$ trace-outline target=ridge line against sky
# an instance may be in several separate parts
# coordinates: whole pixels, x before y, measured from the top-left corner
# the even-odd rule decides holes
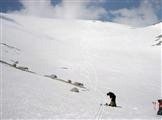
[[[131,25],[134,26],[145,26],[153,24],[161,21],[162,19],[162,0],[0,0],[0,8],[1,12],[10,13],[15,13],[19,14],[36,16],[43,17],[57,18],[68,19],[82,19],[95,20],[108,21]]]

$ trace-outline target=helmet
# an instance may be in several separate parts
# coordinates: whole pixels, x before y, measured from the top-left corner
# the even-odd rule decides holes
[[[110,92],[108,92],[107,95],[108,97],[110,94]]]

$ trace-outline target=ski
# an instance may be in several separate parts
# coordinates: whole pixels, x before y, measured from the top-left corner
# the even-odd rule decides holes
[[[110,106],[106,104],[100,104],[100,106],[103,106],[115,108],[122,108],[122,106]]]

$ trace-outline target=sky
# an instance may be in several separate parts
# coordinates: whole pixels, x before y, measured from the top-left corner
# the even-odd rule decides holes
[[[149,25],[162,21],[162,0],[0,0],[0,11],[6,13],[14,13],[19,14],[36,16],[43,17],[52,18],[73,19],[82,19],[95,20],[108,21],[131,25],[134,26],[145,26]]]

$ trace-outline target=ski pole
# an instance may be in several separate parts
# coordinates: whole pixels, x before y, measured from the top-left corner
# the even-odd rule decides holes
[[[98,116],[98,120],[102,119],[102,117],[104,112],[104,107],[102,107],[102,108]],[[102,105],[103,106],[103,105]]]
[[[100,106],[95,116],[95,120],[100,112],[102,105],[101,103]]]

